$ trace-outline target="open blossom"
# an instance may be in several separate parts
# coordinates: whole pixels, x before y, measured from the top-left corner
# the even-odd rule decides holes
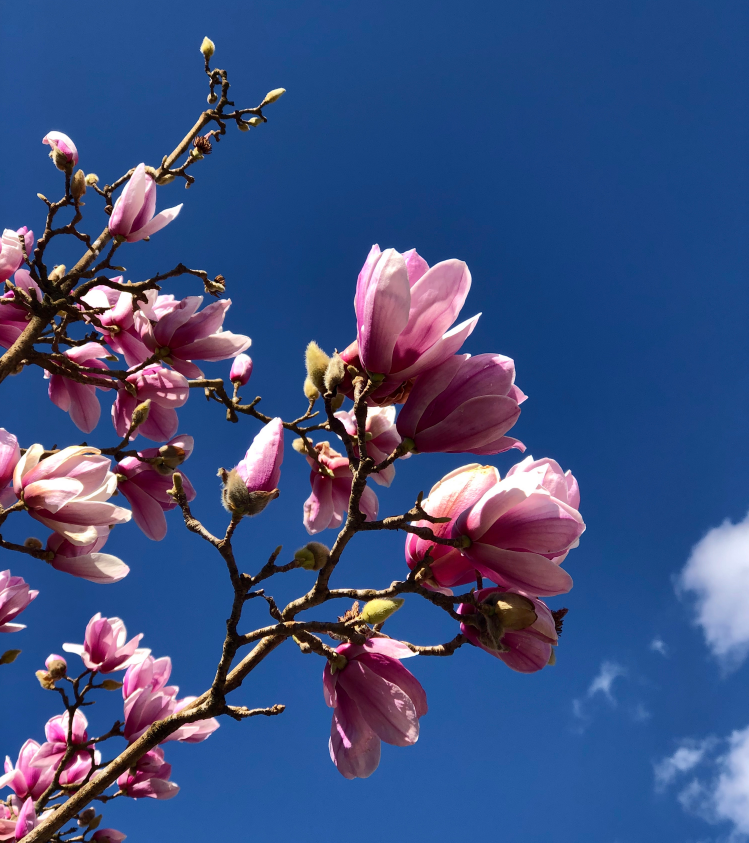
[[[43,144],[49,145],[52,149],[50,155],[54,156],[55,164],[60,169],[66,169],[66,166],[59,166],[58,159],[62,165],[63,161],[71,167],[78,163],[79,157],[77,149],[74,143],[68,136],[61,132],[51,131],[42,140]]]
[[[526,673],[538,671],[548,665],[558,638],[554,617],[546,605],[541,601],[516,589],[493,587],[478,590],[474,594],[476,600],[484,605],[483,629],[469,622],[461,622],[461,631],[471,643],[504,662],[513,670]],[[477,610],[472,604],[460,604],[457,610],[459,614],[467,616],[475,615]]]
[[[250,357],[243,353],[234,358],[230,371],[230,381],[235,384],[242,386],[246,385],[249,381],[253,370],[253,363]]]
[[[35,443],[22,456],[14,470],[13,488],[17,497],[23,499],[31,516],[78,546],[89,545],[100,537],[100,528],[128,522],[132,514],[127,510],[106,502],[116,489],[116,477],[110,470],[110,460],[102,456],[97,449],[84,446],[69,446],[43,460],[44,446]]]
[[[177,301],[173,296],[158,296],[152,306],[141,305],[141,314],[134,322],[143,342],[152,354],[159,354],[166,364],[190,378],[203,377],[203,372],[193,361],[198,360],[213,362],[235,357],[249,348],[252,342],[249,337],[222,330],[223,322],[232,301],[228,299],[213,302],[198,312],[203,296],[189,296]]]
[[[44,372],[49,381],[48,394],[53,403],[69,415],[74,424],[85,433],[90,433],[97,426],[101,412],[101,408],[96,393],[96,389],[109,389],[104,387],[80,383],[60,375]],[[66,350],[63,355],[78,365],[102,370],[102,374],[108,370],[108,365],[101,359],[109,356],[110,352],[99,343],[92,342]]]
[[[51,766],[41,767],[32,766],[31,761],[39,750],[40,746],[36,741],[29,739],[23,745],[20,751],[15,766],[11,761],[10,757],[6,756],[4,767],[5,774],[0,779],[0,788],[9,787],[21,799],[25,799],[29,796],[37,800],[47,788],[54,778],[55,767]]]
[[[514,384],[515,372],[513,360],[500,355],[483,354],[472,357],[468,355],[456,355],[418,378],[397,420],[397,429],[401,436],[412,440],[418,452],[474,453],[480,455],[497,453],[513,448],[524,450],[526,446],[514,439],[504,435],[516,422],[520,414],[519,404],[527,398]]]
[[[30,796],[24,802],[19,813],[15,829],[15,839],[19,841],[32,831],[39,823],[34,806],[34,801]]]
[[[329,442],[322,442],[315,445],[318,463],[307,455],[307,460],[311,467],[310,479],[312,490],[310,495],[304,504],[304,526],[311,535],[330,527],[334,528],[340,525],[347,511],[351,491],[352,475],[348,459],[330,447]],[[375,492],[367,485],[361,497],[360,508],[368,520],[374,520],[377,516],[379,505]]]
[[[398,446],[401,442],[401,437],[396,430],[395,421],[395,409],[392,405],[387,407],[371,407],[368,411],[365,431],[367,439],[367,455],[377,463],[386,459]],[[340,411],[335,414],[341,421],[350,437],[357,437],[357,424],[353,407],[350,411]],[[382,471],[371,475],[374,482],[384,486],[390,486],[395,476],[395,466],[391,465]],[[358,457],[358,446],[354,444],[355,451]]]
[[[137,406],[147,399],[152,400],[147,418],[137,429],[130,438],[142,433],[146,438],[157,441],[168,440],[176,434],[179,424],[176,409],[183,406],[189,398],[189,386],[185,377],[178,372],[172,371],[158,364],[153,364],[129,376],[126,380],[135,388],[135,397],[124,387],[118,389],[117,396],[112,408],[112,419],[117,434],[122,437],[126,435],[132,422],[132,415]]]
[[[219,728],[219,721],[215,718],[209,718],[185,724],[169,736],[166,740],[171,741],[176,740],[185,743],[198,743],[203,741]],[[175,700],[174,713],[179,712],[197,699],[195,696],[189,696],[181,699]]]
[[[12,576],[10,570],[0,571],[0,633],[7,633],[19,631],[25,628],[25,625],[11,622],[40,594],[37,590],[31,590],[22,577]]]
[[[159,466],[144,462],[136,457],[125,457],[116,467],[119,490],[131,505],[134,520],[140,529],[152,540],[159,541],[166,535],[167,525],[164,513],[173,509],[177,505],[167,492],[173,488],[172,469],[170,462],[176,466],[189,457],[194,447],[194,441],[191,436],[184,435],[175,437],[160,448],[146,449],[138,453],[145,458],[156,458],[161,456],[164,461]],[[188,501],[195,499],[195,491],[188,479],[180,469],[183,480],[183,488]]]
[[[182,208],[182,204],[165,210],[154,216],[156,204],[156,185],[154,179],[145,172],[145,165],[141,163],[135,169],[133,174],[115,203],[109,222],[109,230],[113,236],[122,236],[129,242],[137,242],[159,231],[176,218]]]
[[[499,472],[492,466],[469,464],[452,471],[440,480],[430,491],[422,506],[427,513],[435,517],[450,518],[450,522],[434,523],[423,521],[414,522],[414,526],[427,527],[438,537],[449,539],[454,522],[462,512],[479,501],[483,495],[499,482]],[[405,547],[407,564],[413,569],[429,551],[432,578],[424,583],[428,587],[442,589],[475,581],[475,568],[459,548],[436,544],[414,534],[408,534]]]
[[[401,255],[392,248],[382,252],[374,245],[359,275],[356,292],[357,341],[342,352],[343,361],[364,368],[367,372],[386,376],[381,386],[370,395],[374,403],[401,403],[407,394],[409,381],[455,354],[476,325],[478,315],[448,331],[457,317],[470,289],[471,276],[464,262],[453,259],[441,262],[431,268],[413,249]]]
[[[86,667],[91,670],[106,673],[123,670],[141,660],[151,652],[147,649],[135,649],[143,636],[141,632],[128,642],[126,628],[121,618],[103,618],[99,612],[88,622],[83,645],[66,643],[62,646],[65,651],[80,655]]]
[[[579,496],[576,483],[571,475],[565,475],[554,461],[528,458],[482,496],[480,500],[461,514],[453,526],[452,537],[466,536],[471,542],[462,551],[480,573],[499,585],[516,588],[535,596],[547,596],[565,593],[572,588],[572,578],[560,565],[570,548],[576,546],[585,526],[578,510]]]
[[[23,253],[25,248],[26,254],[30,256],[34,243],[34,237],[33,232],[25,226],[18,230],[4,229],[0,241],[0,283],[8,280],[19,268],[24,261]],[[24,240],[23,247],[20,240],[21,235]]]
[[[20,304],[13,289],[0,295],[0,346],[9,349],[26,328],[30,317],[28,309]],[[42,298],[41,291],[27,269],[17,269],[14,276],[14,286],[30,296],[35,296],[39,302]],[[6,231],[0,241],[0,282],[6,281],[3,270],[4,260],[2,251],[8,231]],[[33,232],[29,232],[31,239],[33,244]],[[8,277],[13,273],[11,269],[8,273]]]
[[[158,747],[147,753],[137,761],[135,767],[128,770],[117,779],[117,783],[121,791],[126,795],[132,798],[153,798],[163,800],[172,798],[179,791],[179,787],[176,783],[169,781],[172,766],[164,761],[164,751]]]
[[[15,495],[9,487],[13,477],[13,473],[17,464],[21,457],[20,450],[16,436],[5,429],[0,427],[0,506],[9,506],[15,502]]]
[[[107,343],[112,350],[124,356],[128,366],[132,367],[144,362],[151,355],[135,327],[135,317],[140,316],[145,318],[134,305],[132,294],[120,291],[101,285],[93,288],[82,298],[82,302],[90,308],[106,309],[97,316],[97,322],[94,326],[105,338]],[[111,279],[113,282],[122,283],[124,277],[118,276]],[[151,294],[151,298],[155,300],[156,290],[146,291],[146,295]]]
[[[165,687],[171,674],[172,666],[169,656],[156,659],[149,654],[143,660],[128,667],[123,680],[122,695],[125,700],[138,690],[150,687],[154,693],[165,689],[169,696],[175,696],[178,691],[177,686]]]
[[[124,704],[124,728],[123,733],[128,743],[134,742],[155,722],[171,715],[174,711],[175,702],[174,695],[170,689],[155,691],[150,685],[136,690],[127,697]]]
[[[398,661],[415,655],[404,643],[386,638],[371,638],[362,645],[343,644],[335,651],[345,657],[346,665],[333,671],[329,662],[324,669],[323,684],[326,704],[334,709],[329,746],[331,758],[341,774],[348,779],[369,777],[379,765],[381,741],[398,746],[414,745],[419,735],[419,718],[428,712],[426,695],[418,680]]]
[[[37,751],[30,762],[31,766],[44,770],[50,767],[55,771],[66,753],[70,719],[69,712],[50,718],[45,726],[45,733],[47,740]],[[85,748],[75,752],[66,765],[60,779],[60,784],[74,784],[84,780],[91,767],[91,755]],[[84,745],[88,744],[89,739],[87,731],[88,722],[84,714],[79,709],[73,714],[71,737],[73,743]],[[95,754],[95,760],[98,764],[99,755],[98,750]],[[94,745],[89,745],[90,750],[94,750]]]
[[[97,527],[97,538],[92,543],[81,546],[74,544],[58,533],[53,533],[47,538],[46,549],[54,552],[54,556],[50,563],[53,568],[79,578],[100,584],[109,584],[120,581],[129,573],[130,569],[121,559],[110,554],[99,552],[106,542],[111,532],[109,527]]]

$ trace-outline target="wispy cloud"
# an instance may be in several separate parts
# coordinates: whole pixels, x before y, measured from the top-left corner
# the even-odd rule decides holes
[[[588,689],[587,696],[592,697],[599,693],[603,694],[612,704],[616,705],[616,700],[612,692],[612,687],[615,680],[626,675],[626,671],[623,666],[615,662],[606,660],[601,665],[599,672],[592,681]]]
[[[728,822],[731,826],[730,840],[734,843],[749,840],[749,727],[735,731],[721,742],[712,737],[701,741],[684,741],[673,754],[654,765],[656,789],[663,790],[681,777],[700,768],[703,776],[694,776],[677,794],[678,801],[685,810],[713,823]]]
[[[688,560],[677,581],[677,591],[694,593],[696,599],[696,622],[702,627],[708,647],[727,669],[737,668],[749,653],[749,514],[743,521],[734,524],[727,520],[720,526],[710,530],[694,547]]]
[[[667,658],[669,652],[668,648],[666,644],[660,637],[657,636],[650,642],[649,649]]]

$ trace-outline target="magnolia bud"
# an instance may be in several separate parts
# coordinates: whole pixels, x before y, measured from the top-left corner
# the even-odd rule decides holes
[[[247,121],[251,126],[256,127],[262,125],[263,121],[262,118],[255,116],[256,117],[252,117]]]
[[[361,614],[361,620],[366,623],[375,625],[383,623],[402,606],[405,601],[403,598],[383,598],[370,601],[364,605]]]
[[[59,171],[70,172],[72,171],[73,163],[63,152],[56,147],[55,147],[50,151],[49,156]]]
[[[131,430],[134,430],[141,425],[147,420],[150,411],[151,399],[147,399],[135,408],[132,415]]]
[[[251,359],[248,355],[243,353],[238,355],[233,361],[230,372],[230,382],[243,386],[247,384],[250,379],[253,369],[253,363]]]
[[[99,178],[95,173],[90,173],[85,176],[85,181],[88,186],[92,186],[98,184]]]
[[[294,557],[303,569],[317,571],[323,568],[330,557],[330,549],[325,545],[319,542],[309,542],[306,546],[296,551]]]
[[[207,37],[204,37],[200,47],[200,50],[206,60],[210,60],[215,52],[215,45],[213,41]]]
[[[206,101],[210,104],[214,104],[218,101],[218,96],[213,92],[211,92],[208,96]]]
[[[187,452],[182,448],[172,444],[160,446],[158,453],[160,458],[160,464],[154,465],[157,471],[165,475],[168,474],[182,464],[187,457]]]
[[[271,104],[278,100],[287,90],[282,88],[277,88],[267,93],[260,107]]]
[[[37,538],[33,537],[28,537],[24,542],[24,547],[34,550],[40,550],[43,546],[42,541]]]
[[[48,276],[49,281],[56,282],[63,278],[66,272],[66,267],[63,263],[59,265],[55,265],[53,269]]]
[[[107,679],[102,682],[100,687],[105,690],[109,691],[113,691],[118,690],[123,687],[123,683],[115,680]]]
[[[42,688],[46,690],[54,690],[55,686],[54,682],[51,677],[47,672],[42,670],[38,670],[35,674]]]
[[[83,170],[77,170],[72,179],[71,186],[71,194],[76,201],[80,199],[86,192],[86,179]]]
[[[243,121],[244,120],[240,120],[236,123],[240,131],[246,132],[250,130],[250,127],[247,122]]]
[[[308,378],[305,379],[303,390],[305,395],[308,400],[313,402],[317,400],[320,394],[319,391],[313,382]]]
[[[340,355],[336,352],[330,360],[325,372],[324,379],[324,384],[326,392],[335,393],[337,388],[343,380],[345,375],[345,365]]]
[[[67,672],[67,664],[64,658],[56,654],[51,654],[45,661],[45,665],[51,679],[55,680],[63,678]]]
[[[88,827],[88,826],[96,816],[96,809],[92,807],[89,807],[80,812],[78,816],[78,821],[77,823],[79,827]]]
[[[325,385],[324,380],[327,369],[330,362],[330,358],[319,346],[315,341],[311,341],[308,345],[306,349],[305,359],[308,378],[321,394],[325,392]]]
[[[228,472],[220,468],[219,475],[223,479],[224,486],[222,493],[222,502],[225,509],[234,515],[241,517],[246,516],[254,516],[263,510],[270,501],[278,497],[280,493],[278,489],[270,491],[258,491],[250,492],[242,479],[235,469]]]
[[[344,393],[339,393],[333,397],[331,401],[331,408],[334,412],[338,411],[344,402],[345,398]]]
[[[494,612],[499,618],[504,629],[518,631],[531,626],[537,619],[537,614],[531,600],[521,595],[509,592],[490,594],[484,605],[494,606]]]
[[[292,448],[299,453],[305,455],[307,454],[307,449],[304,440],[300,437],[293,440],[292,444]]]
[[[19,649],[11,649],[4,652],[0,658],[0,665],[13,663],[22,651]]]

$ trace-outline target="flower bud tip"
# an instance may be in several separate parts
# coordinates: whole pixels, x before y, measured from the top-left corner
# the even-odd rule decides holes
[[[205,36],[200,46],[200,50],[206,60],[210,60],[210,58],[214,55],[215,51],[215,44],[212,40]]]
[[[361,619],[366,623],[375,625],[383,623],[393,614],[400,609],[404,602],[404,598],[381,598],[370,601],[364,605],[361,615]]]

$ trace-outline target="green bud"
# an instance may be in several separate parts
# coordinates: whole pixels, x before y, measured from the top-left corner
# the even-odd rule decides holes
[[[264,121],[259,117],[256,116],[249,118],[247,122],[252,126],[255,127],[261,126]]]
[[[332,398],[331,405],[331,409],[335,412],[339,410],[344,403],[345,397],[343,393],[339,393]]]
[[[215,45],[213,41],[207,37],[204,37],[200,47],[200,50],[206,60],[210,60],[215,52]]]
[[[151,403],[151,399],[147,399],[137,406],[133,411],[131,425],[131,430],[134,430],[141,425],[147,420],[149,414]]]
[[[361,615],[361,619],[366,623],[375,625],[383,623],[402,606],[405,601],[403,598],[383,598],[370,601],[364,605]]]
[[[75,173],[72,179],[71,186],[71,194],[76,201],[80,199],[86,192],[86,179],[85,175],[81,169],[78,169]]]
[[[108,691],[113,691],[118,690],[123,687],[123,683],[115,680],[109,679],[105,679],[101,684],[101,688]]]
[[[22,651],[18,649],[11,649],[4,652],[0,658],[0,665],[13,663]]]
[[[305,397],[310,401],[315,401],[319,398],[320,392],[312,381],[307,377],[304,383],[304,388],[303,386]]]
[[[483,604],[481,608],[493,606],[495,615],[500,619],[502,627],[507,630],[519,631],[527,628],[537,621],[537,614],[531,600],[521,595],[509,592],[491,594]]]
[[[330,360],[326,369],[324,377],[324,385],[327,392],[335,393],[338,387],[343,380],[345,375],[345,368],[344,363],[337,351]]]
[[[267,93],[260,107],[264,107],[277,101],[287,90],[283,88],[277,88]]]
[[[246,132],[250,130],[250,127],[246,121],[240,120],[237,124],[240,131]]]
[[[320,347],[315,341],[311,341],[306,348],[305,359],[308,379],[317,389],[319,393],[325,393],[325,375],[330,362],[330,358]]]
[[[319,542],[309,542],[306,546],[296,551],[294,558],[300,565],[303,569],[317,571],[323,568],[330,557],[330,549],[325,545]]]

